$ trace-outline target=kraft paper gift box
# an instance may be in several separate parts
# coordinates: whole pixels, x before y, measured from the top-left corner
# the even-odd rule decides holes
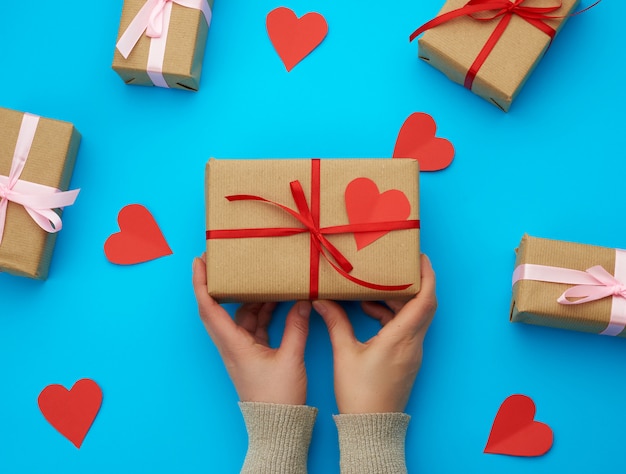
[[[79,133],[71,123],[44,118],[7,109],[0,108],[0,235],[0,271],[42,280],[47,277],[57,233],[61,228],[61,208],[73,203],[79,191],[67,191],[72,173],[81,137]]]
[[[206,167],[207,276],[209,293],[220,302],[280,301],[325,298],[344,300],[379,300],[393,298],[411,298],[420,288],[418,188],[418,161],[407,159],[324,159],[220,160],[211,158]]]
[[[522,2],[512,14],[497,16],[497,9],[473,13],[476,18],[494,18],[489,21],[480,21],[467,15],[456,17],[435,26],[425,24],[412,35],[412,40],[424,31],[423,35],[418,41],[418,57],[442,72],[451,80],[464,86],[504,111],[508,111],[512,103],[531,73],[545,53],[554,37],[580,0],[562,0],[562,7],[559,0],[527,0]],[[465,7],[468,0],[447,0],[437,18],[444,14],[455,16],[451,12]],[[544,14],[547,19],[527,21],[523,16]],[[514,5],[508,0],[495,0],[504,8]],[[501,27],[505,27],[500,38],[491,38],[492,34],[498,34]],[[470,8],[481,9],[480,2],[475,2]],[[549,8],[553,11],[541,13],[541,8]],[[490,42],[494,44],[492,51],[488,50]],[[484,3],[494,5],[493,0]],[[485,60],[480,66],[480,57]]]
[[[615,336],[626,337],[626,285],[626,251],[590,245],[531,237],[525,234],[517,250],[516,266],[513,277],[513,293],[510,320],[514,322],[522,322],[539,325]]]
[[[117,45],[112,66],[126,84],[171,88],[198,91],[206,42],[210,23],[213,0],[174,0],[167,2],[163,0],[124,0]]]

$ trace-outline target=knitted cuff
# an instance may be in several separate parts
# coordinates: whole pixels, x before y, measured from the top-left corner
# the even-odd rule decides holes
[[[248,449],[241,473],[268,474],[306,474],[308,451],[317,412],[316,408],[300,405],[287,405],[253,402],[240,402],[239,404],[247,429],[249,441]]]
[[[338,428],[340,451],[340,465],[342,474],[357,474],[361,473],[376,474],[401,474],[407,472],[405,454],[405,438],[410,416],[403,413],[379,413],[375,414],[344,414],[332,416]]]

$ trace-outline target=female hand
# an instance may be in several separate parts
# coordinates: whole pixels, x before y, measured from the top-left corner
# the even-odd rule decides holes
[[[404,412],[417,374],[421,365],[423,340],[436,310],[435,276],[428,257],[421,255],[421,291],[412,299],[405,303],[401,301],[387,301],[386,306],[373,302],[362,302],[364,312],[382,323],[382,329],[367,342],[361,343],[355,337],[353,328],[345,312],[337,303],[329,301],[315,301],[312,306],[322,317],[328,327],[334,356],[334,377],[336,401],[341,414]]]
[[[307,380],[304,362],[304,353],[308,331],[311,306],[309,302],[302,301],[295,304],[288,313],[281,345],[276,350],[269,346],[268,328],[277,303],[253,303],[241,305],[236,312],[234,319],[208,294],[207,285],[205,259],[204,254],[201,258],[196,258],[193,263],[193,285],[201,318],[210,336],[217,347],[236,389],[241,401],[297,405],[302,405],[306,403]]]

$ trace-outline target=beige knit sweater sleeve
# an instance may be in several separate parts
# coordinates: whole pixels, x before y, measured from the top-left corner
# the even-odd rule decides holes
[[[241,473],[246,474],[306,474],[308,453],[313,427],[317,413],[317,408],[301,405],[285,405],[251,402],[240,402],[239,405],[243,415],[247,430],[249,440],[248,449]]]
[[[312,407],[249,402],[240,402],[240,406],[248,432],[249,442],[248,450],[242,470],[242,474],[307,474],[307,459],[313,426],[317,415],[317,409]],[[342,474],[402,474],[407,472],[405,458],[405,437],[410,417],[402,413],[384,413],[382,414],[347,414],[333,416],[338,429],[340,449],[340,466]]]
[[[400,474],[407,473],[405,453],[405,438],[410,416],[403,413],[380,413],[378,414],[345,414],[333,416],[339,433],[340,457],[340,468],[342,474]]]

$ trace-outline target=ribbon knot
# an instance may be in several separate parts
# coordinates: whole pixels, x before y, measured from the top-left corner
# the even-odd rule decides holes
[[[526,13],[525,10],[529,8],[536,10],[531,7],[523,7],[522,5],[525,0],[516,0],[512,1],[508,0],[470,0],[465,6],[481,6],[479,12],[475,12],[469,13],[469,16],[477,20],[490,21],[498,17],[504,16],[508,14],[518,14],[523,17]],[[493,15],[486,17],[480,17],[475,14],[487,11],[495,11]]]
[[[508,7],[507,10],[507,11],[511,11],[515,9],[519,6],[521,5],[524,0],[515,0],[515,2]]]
[[[153,6],[149,16],[148,23],[146,29],[146,35],[151,38],[160,38],[163,32],[165,15],[164,14],[165,5],[173,0],[157,0],[156,4]]]
[[[626,285],[620,284],[619,285],[615,285],[611,288],[613,297],[614,296],[620,296],[626,298]]]

